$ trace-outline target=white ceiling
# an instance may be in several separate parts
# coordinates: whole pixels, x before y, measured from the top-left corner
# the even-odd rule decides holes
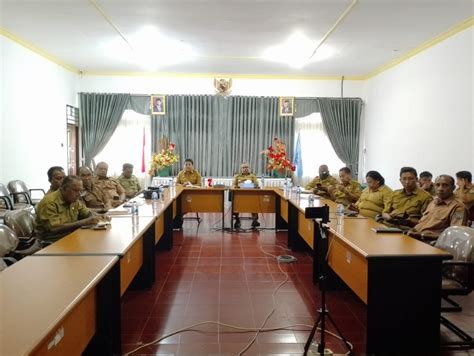
[[[111,57],[103,45],[108,41],[120,39],[117,29],[127,38],[145,25],[154,25],[164,35],[192,46],[198,55],[194,61],[161,67],[158,71],[184,74],[209,73],[272,76],[366,76],[391,61],[397,59],[473,16],[474,12],[474,0],[360,0],[324,43],[334,49],[334,55],[328,59],[311,63],[300,69],[294,69],[285,64],[266,61],[259,58],[266,47],[276,45],[286,40],[296,29],[315,41],[314,48],[350,4],[350,0],[95,0],[105,14],[101,14],[88,0],[0,0],[0,27],[21,39],[44,51],[59,61],[85,72],[145,72],[139,64],[126,62],[119,56]],[[115,25],[116,29],[107,21],[106,17]]]

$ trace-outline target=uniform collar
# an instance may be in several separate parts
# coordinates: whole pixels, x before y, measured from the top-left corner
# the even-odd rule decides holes
[[[448,198],[443,200],[438,197],[435,198],[435,204],[438,205],[444,205],[442,204],[448,205],[454,201],[455,199],[454,195],[452,195],[452,196]]]

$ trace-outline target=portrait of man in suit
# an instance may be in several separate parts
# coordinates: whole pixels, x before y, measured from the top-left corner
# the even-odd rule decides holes
[[[280,97],[279,102],[280,112],[280,116],[293,116],[294,114],[294,98],[292,97]]]
[[[152,114],[155,115],[165,115],[165,96],[161,95],[153,95],[151,96],[151,100]]]

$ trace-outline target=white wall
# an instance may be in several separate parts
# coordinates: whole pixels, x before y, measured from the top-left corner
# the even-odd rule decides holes
[[[120,76],[91,76],[85,75],[80,80],[80,91],[87,92],[112,92],[142,94],[215,94],[212,78],[154,77]],[[298,96],[302,97],[329,96],[335,97],[340,96],[340,80],[294,80],[272,79],[256,79],[234,78],[232,88],[232,95],[265,96]],[[344,81],[344,97],[359,97],[363,92],[364,81]]]
[[[414,166],[418,171],[429,170],[436,176],[444,173],[453,175],[460,170],[474,171],[474,161],[473,62],[473,44],[474,30],[472,27],[459,33],[366,82],[364,138],[366,150],[364,171],[377,170],[386,178],[387,184],[393,188],[399,188],[398,175],[401,166]]]
[[[14,179],[23,179],[29,188],[49,188],[46,172],[49,167],[55,165],[66,167],[67,160],[66,143],[66,104],[76,105],[77,99],[77,84],[78,76],[49,61],[29,50],[0,35],[0,53],[2,66],[1,71],[2,79],[0,119],[0,182],[5,184]]]

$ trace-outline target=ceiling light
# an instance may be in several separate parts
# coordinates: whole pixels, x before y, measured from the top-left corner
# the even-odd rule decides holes
[[[313,57],[309,60],[316,44],[316,40],[311,40],[302,33],[297,31],[281,44],[267,48],[264,52],[261,58],[268,60],[287,64],[292,67],[299,69],[309,63],[328,58],[334,51],[325,45],[321,46]]]
[[[164,36],[153,26],[145,26],[136,32],[126,37],[128,43],[121,38],[115,38],[104,46],[107,52],[111,57],[120,58],[127,62],[136,63],[149,70],[155,70],[163,66],[189,61],[195,59],[195,54],[193,48],[182,41],[172,39]]]

